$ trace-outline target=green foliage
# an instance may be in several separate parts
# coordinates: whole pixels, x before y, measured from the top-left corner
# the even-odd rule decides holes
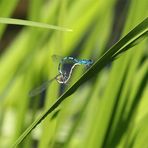
[[[148,62],[147,56],[148,52],[147,40],[148,34],[147,1],[131,0],[123,10],[122,16],[124,20],[118,19],[114,13],[116,4],[121,2],[113,0],[108,1],[86,0],[77,0],[73,1],[67,0],[51,0],[47,1],[39,0],[33,0],[29,2],[29,8],[27,14],[27,20],[14,19],[10,18],[18,2],[14,0],[5,5],[9,2],[3,0],[0,4],[0,11],[3,10],[0,16],[0,33],[2,39],[5,32],[7,24],[23,25],[23,28],[1,54],[0,63],[0,123],[0,147],[34,147],[36,142],[39,148],[53,147],[54,148],[90,147],[97,148],[124,147],[145,148],[148,146],[146,140],[148,136],[148,119],[147,121],[148,111],[147,107],[148,103],[148,93],[147,78],[148,72],[147,68]],[[56,63],[53,62],[51,56],[54,54],[65,56],[76,54],[81,59],[94,59],[95,63],[87,70],[80,66],[76,67],[68,84],[63,92],[60,85],[56,81],[50,84],[44,95],[42,94],[32,98],[28,94],[31,89],[36,87],[43,82],[56,76],[58,72]],[[113,43],[112,29],[114,23],[122,28],[122,32],[114,32],[122,35],[117,39],[120,40],[108,49],[109,41]]]
[[[53,29],[61,31],[72,31],[72,30],[56,26],[52,25],[50,25],[42,23],[30,21],[22,20],[18,19],[4,18],[0,18],[0,23],[7,24],[11,24],[20,25],[29,26],[43,28],[49,29]]]

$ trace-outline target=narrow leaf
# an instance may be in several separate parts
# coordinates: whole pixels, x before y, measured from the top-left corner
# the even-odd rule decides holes
[[[25,26],[36,27],[49,29],[53,29],[61,31],[72,31],[72,30],[67,28],[53,25],[51,25],[44,23],[37,22],[25,20],[19,19],[5,18],[0,17],[0,23],[5,24],[21,25]]]
[[[104,55],[95,62],[90,69],[86,71],[82,77],[70,88],[62,95],[60,96],[58,100],[35,121],[29,126],[26,130],[17,140],[13,146],[15,147],[16,146],[23,141],[26,137],[39,123],[45,119],[47,115],[48,115],[58,107],[66,98],[74,93],[77,89],[80,86],[84,83],[98,74],[106,65],[107,64],[115,59],[119,54],[123,53],[128,50],[131,49],[131,46],[135,45],[136,41],[140,39],[139,38],[144,36],[147,37],[148,35],[148,18],[147,18],[137,26],[124,37],[107,51]]]

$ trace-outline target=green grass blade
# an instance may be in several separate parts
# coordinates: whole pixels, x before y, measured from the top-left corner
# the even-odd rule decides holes
[[[63,27],[51,25],[44,23],[37,22],[25,20],[17,19],[8,18],[4,18],[0,17],[0,23],[5,24],[21,25],[25,26],[36,27],[49,29],[53,29],[61,31],[71,31],[73,30]]]
[[[139,38],[140,37],[144,35],[147,37],[148,33],[148,18],[147,18],[137,26],[124,37],[112,47],[100,58],[96,61],[96,62],[81,78],[70,88],[61,96],[60,96],[58,100],[35,121],[30,125],[27,129],[17,140],[13,146],[15,147],[16,146],[23,141],[30,132],[42,121],[53,111],[69,96],[73,94],[77,89],[80,86],[89,79],[93,77],[97,74],[102,70],[104,66],[115,59],[116,59],[116,52],[117,54],[120,50],[120,54],[129,49],[132,49],[129,47],[133,46],[133,42],[134,44]]]

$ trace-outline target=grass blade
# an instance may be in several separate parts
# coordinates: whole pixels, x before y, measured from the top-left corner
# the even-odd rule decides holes
[[[67,28],[53,25],[51,25],[44,23],[37,22],[25,20],[17,19],[8,18],[4,18],[0,17],[0,23],[5,24],[21,25],[25,26],[36,27],[48,29],[53,29],[61,31],[72,31],[72,30]]]
[[[137,26],[124,37],[107,51],[102,57],[98,59],[94,65],[87,71],[84,74],[78,81],[61,96],[60,96],[58,100],[35,121],[30,125],[27,129],[17,140],[13,146],[15,147],[16,146],[23,141],[30,132],[42,121],[53,111],[69,96],[73,94],[77,89],[80,86],[84,83],[89,79],[90,79],[100,72],[103,68],[107,64],[115,59],[116,59],[116,52],[117,54],[120,50],[120,54],[129,49],[132,49],[130,48],[142,35],[142,38],[144,34],[146,38],[148,34],[148,18],[147,18]]]

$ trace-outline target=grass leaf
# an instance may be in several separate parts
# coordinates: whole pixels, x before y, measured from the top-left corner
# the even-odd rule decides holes
[[[25,20],[17,19],[8,18],[4,18],[0,17],[0,23],[5,24],[21,25],[25,26],[36,27],[49,29],[53,29],[61,31],[72,31],[72,30],[67,28],[53,25],[51,25],[44,23],[37,22]]]
[[[107,51],[102,57],[98,59],[90,69],[84,73],[84,75],[70,88],[62,95],[59,98],[52,106],[48,109],[35,121],[29,126],[26,130],[17,140],[14,144],[13,146],[15,147],[16,146],[23,141],[30,132],[42,121],[53,111],[69,96],[73,94],[77,89],[80,86],[84,83],[98,74],[106,65],[107,64],[115,59],[119,54],[123,53],[129,49],[134,45],[137,45],[135,44],[134,44],[139,38],[144,36],[147,37],[148,33],[148,18],[147,18],[137,26],[124,37]]]

